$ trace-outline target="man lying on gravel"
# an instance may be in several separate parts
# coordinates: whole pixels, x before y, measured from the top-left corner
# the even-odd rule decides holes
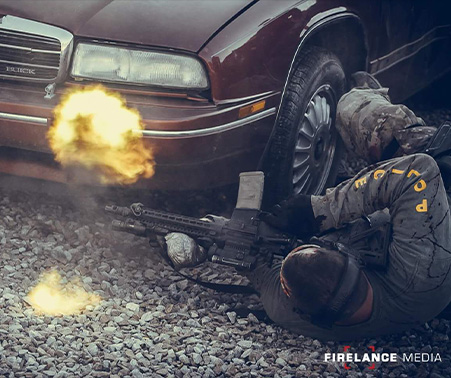
[[[259,292],[262,303],[269,317],[278,324],[310,337],[331,340],[345,340],[399,332],[432,319],[451,302],[451,254],[450,211],[445,189],[438,165],[430,155],[414,154],[381,162],[364,169],[354,177],[329,190],[322,196],[299,195],[281,203],[263,221],[306,240],[315,235],[309,242],[296,248],[282,261],[262,262],[247,275],[253,287]],[[405,109],[398,106],[383,116],[389,120],[383,129],[384,122],[377,123],[369,135],[382,136],[376,144],[372,138],[363,138],[358,141],[362,151],[373,151],[371,157],[381,158],[389,145],[393,155],[400,148],[412,148],[409,137],[402,142],[393,134],[403,135],[402,129],[408,129],[408,122],[418,122],[411,116],[404,124],[405,128],[386,130]],[[205,254],[193,243],[172,243],[177,234],[169,234],[166,252],[176,267],[192,266],[205,261]],[[376,268],[370,265],[362,252],[381,251],[385,249],[387,262],[378,263]],[[353,122],[365,106],[345,110],[342,103],[338,108],[338,123],[345,122],[349,111],[358,113],[347,119]],[[371,100],[372,94],[381,95],[362,87],[362,92],[351,102]],[[373,221],[380,229],[379,233],[370,234],[365,238],[355,238],[369,228]],[[388,98],[368,113],[373,116],[387,104]],[[424,140],[416,145],[425,148]],[[425,133],[427,139],[434,135]],[[366,141],[366,148],[361,146]]]

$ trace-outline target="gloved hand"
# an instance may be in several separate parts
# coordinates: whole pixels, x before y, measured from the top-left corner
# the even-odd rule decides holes
[[[207,254],[204,248],[198,245],[192,238],[185,234],[181,233],[168,233],[165,237],[166,243],[167,255],[173,263],[175,269],[179,269],[187,267],[194,267],[204,262],[207,258]]]
[[[311,203],[311,196],[300,194],[283,201],[279,204],[274,206],[269,214],[262,214],[261,219],[270,225],[283,231],[293,234],[302,239],[306,237],[310,237],[319,232],[319,224],[314,215]]]

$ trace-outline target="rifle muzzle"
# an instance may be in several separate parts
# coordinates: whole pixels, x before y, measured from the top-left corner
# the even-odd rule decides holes
[[[123,216],[127,216],[132,215],[132,211],[127,207],[122,207],[114,205],[109,205],[105,206],[105,211],[109,213],[116,214]]]

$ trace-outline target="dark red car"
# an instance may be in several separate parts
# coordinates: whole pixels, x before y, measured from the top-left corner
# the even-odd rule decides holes
[[[56,104],[65,88],[95,82],[101,82],[124,95],[129,105],[139,110],[147,127],[142,136],[155,151],[156,174],[152,179],[138,183],[150,188],[182,189],[221,185],[237,180],[239,171],[256,169],[260,165],[266,172],[268,184],[276,197],[281,198],[292,191],[318,193],[331,182],[337,159],[337,136],[334,130],[335,104],[347,85],[347,79],[353,71],[366,70],[375,74],[382,84],[389,87],[392,100],[403,100],[446,72],[450,68],[451,24],[447,1],[401,0],[360,1],[356,0],[213,0],[209,1],[41,0],[0,0],[0,172],[63,181],[67,178],[53,158],[45,137]]]

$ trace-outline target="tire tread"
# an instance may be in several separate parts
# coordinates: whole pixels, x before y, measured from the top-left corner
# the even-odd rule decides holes
[[[294,64],[291,77],[289,78],[281,104],[275,126],[262,165],[266,175],[265,194],[265,205],[268,206],[278,202],[289,196],[292,189],[288,188],[287,179],[291,174],[291,165],[294,145],[293,140],[297,131],[297,126],[301,111],[303,111],[303,102],[307,101],[304,94],[308,91],[314,80],[314,76],[319,70],[323,69],[329,65],[335,65],[343,74],[341,86],[337,88],[339,97],[344,90],[345,80],[343,69],[337,57],[332,53],[322,48],[315,46],[308,46],[301,51]]]

